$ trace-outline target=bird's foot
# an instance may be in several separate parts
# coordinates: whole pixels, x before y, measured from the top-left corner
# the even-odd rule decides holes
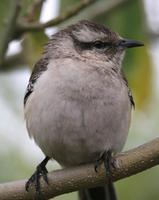
[[[104,161],[104,164],[106,172],[106,176],[109,180],[111,177],[111,167],[113,167],[113,169],[115,165],[114,164],[114,159],[112,157],[112,151],[108,150],[110,151],[105,151],[96,162],[94,167],[96,172],[99,170],[97,170],[100,164],[101,165]]]
[[[40,197],[41,195],[40,181],[40,177],[43,177],[44,181],[48,184],[49,184],[47,174],[48,172],[46,168],[46,165],[49,160],[49,157],[46,157],[37,167],[35,172],[34,173],[29,179],[26,183],[25,186],[26,191],[29,191],[29,187],[33,184],[35,188],[36,192],[36,196],[39,196]],[[41,199],[43,198],[35,198],[37,199]]]

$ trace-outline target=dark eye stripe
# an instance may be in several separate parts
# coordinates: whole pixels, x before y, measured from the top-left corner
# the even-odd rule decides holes
[[[112,44],[113,43],[109,42],[95,41],[93,44],[93,46],[99,49],[101,49],[107,47],[112,46]]]
[[[95,48],[102,49],[106,46],[105,45],[104,43],[100,41],[96,41],[96,43],[95,41],[93,45]]]
[[[112,47],[113,45],[113,43],[111,42],[104,42],[100,41],[90,42],[81,42],[77,40],[75,40],[76,44],[78,44],[78,46],[80,46],[83,50],[96,48],[97,49],[103,49],[108,47]]]

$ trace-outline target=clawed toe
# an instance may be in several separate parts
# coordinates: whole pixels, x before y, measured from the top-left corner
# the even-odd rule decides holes
[[[105,170],[106,168],[106,175],[109,179],[111,175],[111,169],[112,165],[114,168],[114,164],[113,164],[114,162],[112,158],[112,152],[110,151],[105,151],[101,156],[96,162],[94,168],[97,173],[98,166],[103,162],[104,162]]]
[[[48,171],[47,171],[46,167],[45,167],[49,159],[47,156],[37,167],[36,171],[34,173],[29,179],[26,183],[25,186],[26,191],[29,191],[29,187],[32,185],[34,185],[36,192],[36,194],[40,195],[41,193],[40,182],[40,178],[43,177],[44,181],[48,184],[49,184],[47,175]]]
[[[29,179],[26,183],[25,187],[26,191],[28,191],[30,186],[30,185],[34,184],[36,192],[40,192],[40,177],[42,176],[45,182],[48,184],[47,171],[46,167],[45,169],[42,169],[38,166],[35,172],[34,173]]]
[[[102,163],[103,161],[101,157],[95,162],[94,168],[95,172],[98,172],[98,168]]]

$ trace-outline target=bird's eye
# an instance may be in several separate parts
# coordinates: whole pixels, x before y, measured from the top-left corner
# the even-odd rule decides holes
[[[110,42],[109,42],[95,41],[93,45],[95,48],[100,49],[106,49],[112,46],[113,44]]]
[[[95,41],[93,46],[98,49],[103,49],[105,46],[105,44],[101,41]]]

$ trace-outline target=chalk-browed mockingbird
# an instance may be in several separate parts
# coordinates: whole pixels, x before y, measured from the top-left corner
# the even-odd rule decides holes
[[[54,159],[64,167],[75,166],[86,163],[94,162],[95,163],[101,159],[105,162],[105,167],[109,169],[109,159],[112,153],[120,152],[122,149],[126,140],[129,128],[131,115],[131,109],[134,104],[133,99],[126,80],[121,70],[125,50],[130,47],[143,46],[141,42],[123,39],[118,34],[103,26],[89,21],[83,20],[60,31],[53,36],[45,47],[44,52],[40,60],[36,63],[28,84],[24,100],[26,124],[30,137],[33,137],[36,142],[46,156],[46,158],[42,161],[33,175],[26,184],[27,191],[30,184],[35,181],[36,191],[40,190],[39,178],[42,174],[44,178],[47,182],[47,170],[45,166],[49,159]],[[80,196],[82,200],[89,199],[94,200],[115,199],[115,196],[111,181],[105,188],[100,187],[92,189],[80,191]]]

